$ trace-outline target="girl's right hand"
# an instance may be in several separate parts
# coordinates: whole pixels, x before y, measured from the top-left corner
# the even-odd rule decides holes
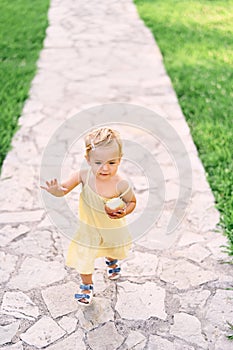
[[[68,190],[68,189],[58,184],[56,177],[55,179],[50,181],[51,182],[47,181],[46,182],[47,187],[41,186],[40,187],[48,192],[53,195],[59,197],[64,196]]]

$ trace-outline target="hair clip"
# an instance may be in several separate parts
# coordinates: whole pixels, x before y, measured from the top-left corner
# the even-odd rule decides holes
[[[95,150],[95,146],[92,140],[91,143],[91,149],[94,150]]]

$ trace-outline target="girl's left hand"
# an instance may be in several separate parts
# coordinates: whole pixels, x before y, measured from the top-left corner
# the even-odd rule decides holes
[[[106,206],[105,205],[105,210],[108,216],[112,219],[118,219],[124,217],[126,214],[126,207],[117,209],[111,209]]]

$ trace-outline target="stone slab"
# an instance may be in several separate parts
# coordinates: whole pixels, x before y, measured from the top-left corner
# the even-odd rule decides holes
[[[221,260],[226,260],[228,259],[228,255],[226,251],[226,248],[228,244],[227,242],[227,238],[224,236],[218,233],[216,234],[216,238],[211,240],[208,242],[207,246],[210,250],[216,259]]]
[[[52,319],[50,317],[44,316],[38,321],[29,328],[28,328],[26,332],[22,333],[20,336],[21,339],[28,344],[36,347],[40,349],[51,344],[52,343],[57,340],[64,336],[66,333],[62,328],[58,326],[56,322]]]
[[[174,345],[174,350],[196,350],[197,348],[197,347],[195,348],[192,346],[188,344],[183,341],[176,339],[175,338]],[[198,349],[200,349],[199,347]]]
[[[103,297],[94,297],[94,299],[91,305],[87,308],[83,309],[82,306],[81,306],[76,314],[76,316],[82,328],[89,331],[97,327],[101,324],[105,323],[109,321],[114,321],[114,312],[111,304],[111,300],[107,298]]]
[[[67,283],[49,287],[43,290],[42,291],[42,296],[49,311],[52,317],[55,318],[65,315],[77,310],[78,306],[76,300],[75,302],[74,294],[78,292],[79,286],[73,282],[69,282]]]
[[[178,313],[174,315],[174,323],[171,327],[170,333],[173,335],[195,344],[198,346],[200,346],[205,349],[208,349],[208,344],[205,340],[203,335],[202,334],[201,324],[199,320],[194,316],[190,315],[186,313]]]
[[[24,255],[28,255],[39,258],[42,257],[53,257],[57,253],[56,252],[53,247],[53,241],[51,237],[51,232],[47,230],[37,230],[39,231],[34,231],[30,233],[18,240],[13,242],[11,242],[10,247],[12,249],[18,254]]]
[[[97,264],[95,264],[96,268],[95,272],[93,276],[93,281],[95,288],[95,292],[98,293],[103,293],[106,288],[107,288],[107,284],[104,278],[104,277],[106,273],[106,265],[103,261],[103,264],[101,266],[101,270],[98,270]],[[96,260],[98,260],[97,258]]]
[[[98,350],[109,350],[109,348],[115,349],[119,348],[122,343],[123,343],[124,337],[120,335],[117,331],[113,322],[107,322],[106,324],[102,326],[90,331],[87,336],[87,341],[91,348],[91,349]]]
[[[137,347],[138,349],[139,350],[139,346],[140,346],[142,350],[145,346],[146,340],[147,340],[144,335],[143,336],[140,332],[134,331],[130,331],[130,332],[124,344],[127,346],[127,349],[133,349]]]
[[[77,324],[77,319],[76,319],[72,317],[65,316],[63,317],[62,317],[60,321],[58,321],[59,326],[62,328],[69,334],[74,332],[76,328]]]
[[[17,288],[23,291],[27,291],[34,288],[40,288],[52,283],[60,281],[66,276],[66,272],[63,265],[55,261],[45,261],[35,258],[26,258],[23,262],[19,270],[18,274],[13,276],[10,280],[8,284],[8,288]]]
[[[231,335],[233,334],[229,332],[229,334],[227,334],[219,335],[219,336],[216,340],[215,345],[215,349],[213,350],[232,350],[232,340],[228,339],[227,336],[227,335]]]
[[[7,223],[20,223],[31,222],[40,221],[44,213],[44,210],[34,210],[30,211],[9,212],[4,212],[0,213],[0,221],[2,224]]]
[[[212,293],[208,290],[203,290],[197,289],[199,290],[192,290],[182,294],[178,295],[180,301],[181,309],[179,310],[183,311],[188,312],[188,311],[197,313],[197,309],[202,310],[211,294]]]
[[[17,256],[5,253],[2,251],[0,251],[0,267],[1,265],[0,272],[0,283],[6,282],[9,278],[11,274],[12,273],[14,272],[16,264],[18,260],[18,258]]]
[[[83,330],[78,330],[63,340],[57,341],[56,344],[46,347],[46,350],[62,350],[60,349],[69,350],[85,350],[87,349],[85,344],[84,341],[84,333],[81,331]]]
[[[204,240],[204,238],[200,234],[185,230],[185,232],[182,232],[182,234],[179,241],[178,246],[180,247],[187,246],[194,243],[203,242]]]
[[[115,308],[122,318],[130,320],[145,320],[151,317],[156,317],[160,319],[165,320],[167,316],[164,303],[165,297],[165,289],[158,286],[154,283],[150,282],[146,282],[142,284],[133,283],[125,281],[126,282],[119,283],[118,289],[117,302]],[[134,306],[137,305],[137,308]]]
[[[25,294],[19,291],[20,292],[7,292],[4,294],[2,303],[1,307],[1,311],[2,313],[7,315],[11,315],[17,318],[24,318],[29,320],[33,320],[39,316],[41,314],[37,305]]]
[[[126,260],[122,265],[122,276],[155,276],[158,262],[158,258],[153,254],[144,253],[136,252],[135,250],[135,252],[130,260]]]
[[[173,342],[170,341],[159,336],[155,335],[150,335],[148,345],[148,349],[159,350],[174,350],[174,347]]]
[[[0,326],[0,345],[3,345],[9,342],[11,342],[12,338],[14,337],[17,332],[20,325],[20,322],[18,321],[16,322],[14,322],[8,325]]]
[[[24,350],[23,347],[22,342],[20,341],[12,345],[5,346],[1,349],[6,350]]]
[[[226,329],[226,325],[227,321],[232,323],[233,317],[233,310],[232,306],[233,300],[233,290],[218,289],[210,302],[206,306],[204,310],[205,314],[205,321],[206,321],[219,328],[223,328]]]
[[[194,244],[189,247],[175,252],[174,255],[180,257],[184,257],[195,262],[200,263],[206,259],[207,257],[211,255],[211,252],[199,244]]]
[[[11,226],[12,225],[7,225],[3,227],[0,231],[0,246],[4,247],[10,242],[19,236],[28,232],[29,232],[30,228],[28,226],[21,224],[16,228]]]
[[[201,285],[210,281],[215,281],[218,277],[210,270],[205,270],[191,263],[184,260],[175,260],[162,258],[161,260],[162,266],[162,271],[160,275],[160,279],[173,285],[179,289],[188,289],[191,287],[195,287]]]

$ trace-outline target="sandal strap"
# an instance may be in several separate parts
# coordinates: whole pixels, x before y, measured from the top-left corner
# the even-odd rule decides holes
[[[110,274],[115,273],[119,273],[121,270],[121,268],[119,267],[111,269],[108,270],[108,271]]]
[[[116,265],[115,264],[119,261],[117,259],[110,261],[106,259],[105,261],[108,266]]]
[[[81,284],[80,287],[80,289],[85,290],[93,290],[93,284],[89,284],[85,285],[86,284]]]
[[[84,299],[82,298],[89,299],[90,297],[90,295],[88,294],[82,293],[84,294],[76,294],[73,296],[77,299]]]

